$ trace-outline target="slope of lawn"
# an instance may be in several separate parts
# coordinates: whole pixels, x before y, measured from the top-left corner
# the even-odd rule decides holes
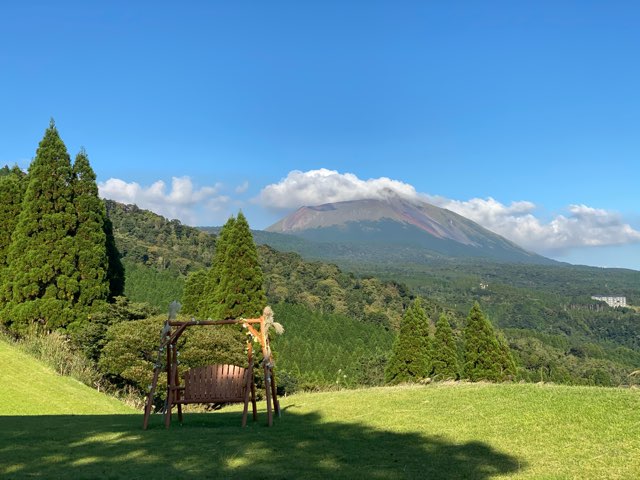
[[[25,353],[5,342],[0,339],[0,384],[1,388],[0,415],[63,415],[92,414],[98,412],[105,414],[118,413],[135,413],[132,409],[125,406],[117,400],[100,393],[71,378],[58,375],[52,370]]]
[[[126,415],[130,410],[53,374],[0,342],[0,360],[3,364],[0,415],[0,478],[84,478],[131,479],[154,478],[193,479],[207,478],[350,479],[431,479],[548,478],[613,479],[640,478],[640,390],[522,384],[507,385],[459,384],[380,388],[296,395],[281,399],[283,413],[272,428],[265,427],[266,415],[260,410],[258,420],[242,430],[240,405],[210,413],[186,413],[183,426],[176,422],[166,431],[160,415],[153,415],[149,430],[141,431],[142,414]],[[15,389],[16,378],[32,379],[32,388]]]

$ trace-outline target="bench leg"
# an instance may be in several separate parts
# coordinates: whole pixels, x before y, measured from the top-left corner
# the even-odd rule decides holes
[[[252,380],[251,385],[251,399],[252,405],[253,421],[257,421],[257,412],[256,397],[256,393],[255,384]]]
[[[249,398],[249,390],[248,388],[245,394],[244,405],[242,420],[242,427],[246,427],[247,421],[248,408]]]
[[[165,427],[168,428],[170,427],[172,410],[172,406],[171,402],[168,402],[167,407],[167,409],[165,413]]]

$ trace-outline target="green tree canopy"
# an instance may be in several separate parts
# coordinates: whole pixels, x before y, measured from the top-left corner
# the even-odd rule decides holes
[[[106,236],[105,229],[106,210],[102,201],[99,197],[95,174],[89,163],[87,153],[83,149],[76,157],[73,167],[74,180],[73,187],[73,198],[78,224],[75,235],[77,254],[77,267],[79,278],[79,292],[76,303],[82,306],[91,306],[94,302],[107,300],[110,292],[108,278],[108,260],[106,248]]]
[[[220,318],[257,317],[261,315],[266,303],[266,296],[263,287],[263,273],[259,263],[256,246],[247,221],[241,211],[237,217],[233,227],[225,254],[225,261],[220,284],[220,290],[225,299],[224,307],[219,313]]]
[[[220,231],[216,239],[215,252],[212,261],[212,265],[208,272],[206,280],[204,285],[202,298],[199,307],[199,315],[203,317],[218,318],[222,318],[219,313],[222,309],[225,299],[221,291],[220,283],[225,271],[225,267],[227,259],[226,254],[227,249],[235,222],[235,217],[230,217]]]
[[[499,340],[490,322],[485,316],[476,302],[470,311],[464,333],[464,355],[465,359],[464,368],[464,376],[472,381],[486,380],[493,381],[505,381],[513,372],[515,367],[506,343]]]
[[[260,316],[266,304],[266,297],[263,286],[263,273],[259,263],[256,246],[247,221],[244,215],[240,212],[236,218],[230,218],[222,229],[216,243],[216,250],[213,260],[213,264],[208,275],[204,290],[202,307],[199,311],[201,315],[219,319],[230,318],[248,318]]]
[[[436,328],[433,346],[432,361],[432,373],[434,377],[439,380],[454,380],[459,378],[459,364],[455,339],[446,314],[441,314],[436,324]]]
[[[9,282],[2,277],[6,274],[5,270],[8,265],[8,256],[11,238],[16,227],[19,214],[22,207],[22,203],[26,186],[26,174],[16,166],[10,169],[6,166],[1,170],[0,181],[0,224],[2,227],[0,230],[0,308],[9,298]]]
[[[74,317],[69,307],[79,293],[79,280],[76,268],[76,251],[74,238],[77,225],[77,217],[73,202],[73,173],[69,155],[52,120],[37,150],[35,159],[29,167],[27,187],[23,204],[11,242],[8,258],[9,266],[7,270],[11,283],[11,301],[5,310],[5,317],[18,329],[26,328],[30,322],[46,323],[49,328],[63,326]]]
[[[401,322],[399,334],[395,342],[385,373],[385,381],[391,384],[415,381],[427,377],[430,371],[430,352],[429,321],[419,299],[416,299],[412,305],[408,307]]]
[[[97,308],[110,297],[108,244],[111,240],[114,249],[113,238],[108,238],[104,203],[99,199],[95,176],[84,149],[79,153],[73,166],[66,148],[52,120],[41,141],[26,178],[26,188],[21,186],[23,182],[21,172],[14,170],[0,176],[0,195],[12,195],[12,200],[2,201],[1,215],[7,216],[3,224],[9,226],[10,236],[1,240],[0,251],[0,266],[3,287],[0,297],[3,302],[2,319],[15,330],[23,331],[33,324],[43,325],[46,330],[65,327],[76,320],[88,319],[90,309]],[[8,237],[10,241],[8,248],[3,248]]]
[[[110,298],[113,299],[124,294],[125,286],[125,269],[121,259],[121,256],[116,244],[113,229],[113,225],[111,219],[106,215],[104,219],[104,229],[106,240],[106,250],[108,261],[107,277],[109,284]]]

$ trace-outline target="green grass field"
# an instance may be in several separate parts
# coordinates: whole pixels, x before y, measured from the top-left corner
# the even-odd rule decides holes
[[[517,385],[459,384],[382,388],[296,395],[282,399],[283,413],[272,428],[265,427],[266,415],[261,411],[259,421],[241,430],[239,406],[210,414],[186,413],[183,426],[175,422],[169,431],[164,429],[160,416],[153,416],[149,431],[141,431],[142,415],[71,380],[58,376],[6,344],[0,341],[0,380],[2,387],[0,410],[0,478],[99,478],[112,479],[161,478],[188,479],[211,478],[275,478],[286,479],[355,478],[394,479],[579,478],[608,479],[640,477],[640,391],[632,390],[523,384]]]
[[[135,411],[116,400],[100,393],[71,378],[58,375],[49,368],[18,349],[1,340],[0,341],[0,415],[71,415],[101,413],[100,414],[134,413]]]

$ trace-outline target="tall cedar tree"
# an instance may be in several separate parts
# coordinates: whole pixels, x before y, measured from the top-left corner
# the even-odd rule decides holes
[[[217,296],[219,308],[218,313],[218,318],[255,318],[261,315],[266,303],[266,296],[263,286],[263,273],[259,263],[257,251],[249,225],[241,211],[233,224],[225,250],[225,255],[220,277]]]
[[[6,165],[0,172],[0,225],[3,225],[0,229],[0,310],[3,304],[10,299],[9,294],[10,294],[9,283],[5,277],[8,264],[8,253],[12,234],[15,229],[21,208],[26,186],[26,174],[16,166],[10,169]]]
[[[222,319],[243,317],[248,318],[260,316],[266,303],[266,295],[263,288],[263,273],[258,260],[257,249],[245,216],[240,212],[236,218],[231,217],[221,230],[216,242],[216,249],[211,268],[207,276],[199,310],[201,316]]]
[[[432,374],[436,380],[454,380],[459,378],[459,365],[456,344],[450,324],[446,315],[441,314],[437,323],[433,345],[432,362]]]
[[[104,230],[106,238],[106,250],[108,261],[107,279],[109,284],[110,296],[111,299],[124,295],[125,281],[125,271],[124,266],[121,260],[121,256],[116,244],[113,229],[113,225],[111,220],[106,213],[105,208],[104,226]]]
[[[204,285],[202,297],[199,306],[198,313],[201,317],[218,319],[222,318],[219,313],[224,303],[224,299],[220,294],[220,284],[224,269],[226,258],[226,252],[227,248],[235,222],[235,217],[230,217],[219,233],[216,239],[215,252],[212,262],[212,266],[208,272]]]
[[[420,299],[416,299],[412,305],[408,307],[401,322],[399,334],[395,342],[385,373],[385,381],[392,384],[415,381],[427,377],[430,371],[430,353],[429,320],[421,304]]]
[[[76,157],[73,167],[74,181],[73,185],[74,195],[74,202],[78,223],[77,230],[75,236],[77,252],[77,267],[79,278],[79,294],[76,302],[81,306],[91,306],[97,301],[105,301],[109,296],[108,267],[108,259],[106,249],[106,234],[104,229],[106,216],[106,211],[103,201],[99,198],[95,174],[89,163],[86,153],[83,148]]]
[[[491,381],[505,381],[513,372],[513,361],[506,342],[501,344],[490,322],[484,315],[477,301],[470,311],[464,333],[464,355],[465,359],[464,368],[464,376],[472,381],[486,380]]]
[[[16,330],[23,330],[32,322],[44,323],[50,329],[64,326],[75,318],[70,306],[80,289],[76,267],[75,230],[77,226],[77,217],[73,202],[73,174],[69,155],[52,120],[37,150],[35,159],[29,167],[28,182],[22,209],[9,248],[7,273],[11,283],[11,301],[4,310],[4,316]]]

